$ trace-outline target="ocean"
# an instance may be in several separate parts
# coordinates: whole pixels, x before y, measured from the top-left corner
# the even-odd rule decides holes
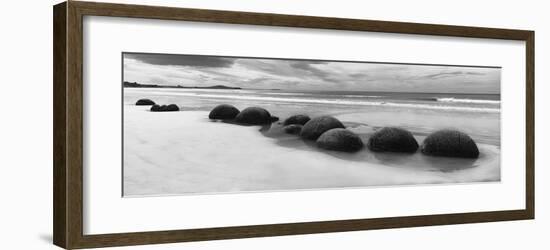
[[[354,118],[349,118],[349,123],[359,123],[377,126],[397,126],[406,128],[421,134],[425,134],[438,129],[449,128],[461,130],[486,143],[500,145],[500,94],[424,93],[378,92],[356,91],[300,91],[262,90],[202,89],[154,88],[125,88],[125,103],[130,104],[139,98],[161,98],[166,104],[174,103],[188,109],[199,110],[209,110],[218,104],[225,103],[234,105],[242,109],[248,106],[258,106],[266,108],[274,115],[283,119],[288,116],[295,114],[305,113],[311,116],[324,115],[347,116],[354,114]]]
[[[343,91],[292,91],[270,90],[232,90],[192,89],[151,89],[149,93],[154,94],[170,93],[170,95],[217,99],[234,99],[237,101],[245,100],[256,101],[266,101],[309,104],[320,104],[358,106],[382,106],[414,108],[425,109],[432,109],[483,112],[491,112],[496,113],[500,112],[500,94],[460,94],[438,93],[411,93],[389,92]]]

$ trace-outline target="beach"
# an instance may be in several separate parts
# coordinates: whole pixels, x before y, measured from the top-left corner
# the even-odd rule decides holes
[[[500,181],[500,97],[496,95],[368,92],[333,92],[231,89],[130,88],[124,88],[123,157],[123,196],[128,197],[217,193],[305,190],[313,190],[331,188],[364,188],[382,186],[460,183]],[[411,132],[420,145],[431,132],[443,129],[456,129],[468,134],[476,143],[480,152],[478,159],[427,156],[418,152],[413,154],[373,152],[366,148],[354,153],[332,151],[320,149],[313,143],[283,132],[281,123],[285,118],[297,114],[306,114],[311,117],[330,115],[341,121],[347,129],[357,134],[365,143],[374,132],[387,126],[404,128]],[[282,120],[269,125],[257,126],[244,126],[208,119],[211,108],[224,103],[233,105],[240,110],[252,106],[262,107]],[[148,98],[160,104],[177,104],[181,109],[177,112],[149,112],[150,106],[135,106],[136,101],[142,98]]]

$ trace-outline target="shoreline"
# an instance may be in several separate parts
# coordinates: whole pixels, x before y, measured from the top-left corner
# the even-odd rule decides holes
[[[494,114],[500,114],[500,108],[465,106],[453,106],[449,104],[456,104],[462,102],[453,102],[451,101],[441,102],[438,104],[448,104],[446,105],[432,105],[420,103],[410,103],[386,101],[377,100],[378,97],[372,97],[365,100],[351,100],[327,99],[288,97],[258,96],[235,95],[239,92],[246,93],[247,90],[237,90],[238,92],[231,95],[216,93],[220,89],[214,89],[213,93],[194,93],[187,91],[175,91],[171,92],[160,89],[154,89],[147,92],[148,95],[155,96],[169,95],[175,97],[208,98],[222,100],[235,100],[281,102],[288,102],[301,104],[318,105],[336,105],[359,106],[372,106],[392,108],[427,109],[442,111],[469,112],[489,113]],[[471,102],[468,104],[476,104],[475,102]],[[208,91],[210,90],[201,89],[203,91]]]

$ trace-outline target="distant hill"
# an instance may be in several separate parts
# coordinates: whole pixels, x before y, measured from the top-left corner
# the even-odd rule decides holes
[[[140,84],[136,82],[126,82],[126,80],[123,84],[123,87],[134,88],[174,88],[195,89],[243,89],[239,87],[231,87],[223,85],[218,85],[202,87],[194,86],[186,86],[178,85],[176,86],[172,85],[168,85],[162,86],[164,85],[144,84]]]
[[[242,89],[239,87],[231,87],[223,85],[213,85],[215,86],[201,87],[182,87],[185,88],[194,88],[211,89]]]
[[[131,87],[135,88],[144,87],[150,88],[159,87],[161,86],[156,85],[140,84],[136,82],[126,82],[126,80],[123,84],[124,87]]]

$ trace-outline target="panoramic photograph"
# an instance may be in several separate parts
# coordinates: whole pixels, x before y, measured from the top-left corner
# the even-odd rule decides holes
[[[124,197],[312,190],[393,186],[409,186],[443,184],[449,185],[500,181],[500,101],[501,67],[472,65],[448,65],[387,62],[338,61],[291,58],[252,58],[248,57],[138,53],[124,52],[122,56],[123,168],[122,184]]]

